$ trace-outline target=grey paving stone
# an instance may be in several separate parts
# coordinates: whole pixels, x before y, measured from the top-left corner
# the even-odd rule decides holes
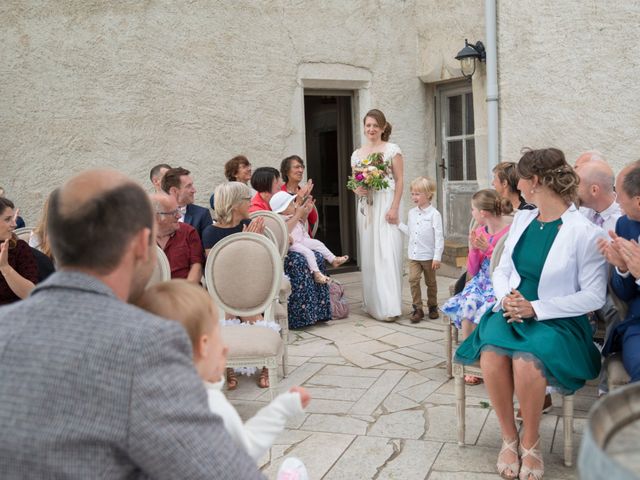
[[[370,436],[377,436],[394,438],[415,439],[419,439],[425,432],[425,419],[423,410],[411,410],[409,411],[401,411],[384,415],[380,415],[377,421],[372,425],[367,434]]]
[[[395,385],[394,391],[396,392],[401,391],[413,386],[426,382],[430,379],[424,376],[414,372],[408,372],[396,386]]]
[[[375,355],[378,357],[401,365],[409,367],[421,362],[419,360],[399,354],[394,351],[388,351],[384,352],[381,352]]]
[[[307,381],[307,385],[331,386],[349,388],[358,388],[365,389],[370,387],[376,380],[375,378],[367,377],[350,377],[334,375],[328,375],[316,374]]]
[[[427,407],[427,431],[423,438],[426,440],[434,440],[444,442],[457,442],[457,420],[455,407],[441,406]],[[467,445],[471,445],[475,444],[489,411],[488,409],[472,408],[466,408],[466,417],[465,440]]]
[[[411,440],[400,440],[400,453],[394,458],[388,461],[381,470],[377,478],[390,480],[395,479],[424,479],[435,460],[442,447],[442,443],[425,441]]]
[[[321,374],[326,375],[335,375],[350,376],[363,377],[378,378],[383,372],[382,370],[370,369],[372,368],[364,369],[356,367],[346,366],[325,366],[320,372]]]
[[[343,388],[335,387],[337,388],[315,387],[305,387],[311,395],[313,400],[320,399],[331,400],[350,401],[354,402],[361,398],[363,394],[367,392],[367,389],[349,388]]]
[[[378,339],[378,340],[388,344],[393,345],[397,347],[405,347],[417,344],[423,341],[421,338],[416,338],[416,336],[405,333],[399,332],[395,332],[388,335],[382,337]]]
[[[385,438],[366,437],[358,436],[324,478],[326,480],[338,480],[369,479],[374,478],[379,469],[383,467],[388,459],[396,452],[400,450],[399,443]]]
[[[369,423],[346,415],[318,414],[310,414],[300,428],[302,430],[319,432],[340,433],[362,435],[366,433]]]
[[[465,446],[460,448],[457,444],[449,443],[445,443],[436,460],[433,465],[433,469],[438,471],[457,472],[492,473],[497,477],[495,463],[499,452],[499,448],[490,448],[474,446],[472,447]]]
[[[310,435],[304,440],[292,447],[281,451],[282,454],[286,452],[286,456],[293,456],[302,459],[307,469],[310,479],[321,479],[334,464],[352,442],[356,436],[350,435],[315,432]],[[284,458],[283,455],[272,459],[270,465],[262,471],[269,479],[275,479],[278,470]]]
[[[381,402],[382,402],[405,374],[406,372],[390,370],[384,372],[361,398],[355,403],[351,409],[352,414],[362,414],[369,415],[373,413]]]
[[[350,362],[362,368],[368,368],[375,367],[385,362],[385,360],[358,350],[354,345],[337,343],[337,345],[342,356]]]
[[[401,395],[407,398],[416,402],[421,403],[430,395],[440,387],[441,383],[440,381],[433,381],[429,380],[425,382],[408,388],[397,392]]]
[[[309,363],[317,363],[327,365],[346,365],[348,362],[341,356],[319,356],[308,359]]]
[[[394,330],[385,327],[378,324],[374,325],[370,324],[364,324],[364,326],[358,328],[357,332],[366,336],[372,339],[378,339],[387,335],[394,333]]]
[[[414,358],[421,361],[428,361],[436,359],[438,363],[441,362],[443,357],[434,355],[415,349],[412,347],[402,347],[404,348],[399,348],[393,351]]]
[[[387,413],[391,413],[404,410],[412,409],[420,406],[419,404],[407,398],[402,396],[395,393],[391,393],[384,401],[382,405],[383,408]]]
[[[348,413],[353,405],[353,402],[336,400],[316,399],[312,399],[305,412],[312,413],[344,414]]]
[[[370,341],[358,343],[350,345],[349,347],[368,354],[373,354],[384,351],[392,350],[396,347],[376,340],[370,340]]]

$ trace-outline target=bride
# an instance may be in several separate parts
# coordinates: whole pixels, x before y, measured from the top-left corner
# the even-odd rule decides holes
[[[388,142],[392,128],[381,111],[373,108],[364,116],[364,131],[367,142],[353,153],[351,159],[352,167],[372,153],[382,153],[385,161],[391,163],[392,175],[389,179],[389,187],[383,190],[369,192],[365,187],[357,187],[354,191],[359,198],[357,218],[357,222],[360,245],[360,261],[362,273],[363,309],[375,319],[386,321],[394,321],[401,313],[402,248],[403,244],[402,234],[396,225],[398,223],[403,187],[403,159],[401,150],[397,145]]]

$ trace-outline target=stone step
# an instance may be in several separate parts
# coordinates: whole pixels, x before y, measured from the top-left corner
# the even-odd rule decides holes
[[[468,253],[468,244],[450,240],[445,240],[445,244],[442,259],[443,263],[458,268],[463,268],[466,264]]]

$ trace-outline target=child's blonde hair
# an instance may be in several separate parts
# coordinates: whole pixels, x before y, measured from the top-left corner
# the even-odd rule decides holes
[[[421,176],[411,181],[410,185],[410,189],[426,194],[427,198],[431,201],[435,195],[437,186],[435,181],[429,177]]]
[[[143,294],[136,303],[141,308],[161,317],[178,322],[185,328],[194,348],[206,332],[208,324],[215,311],[215,307],[211,298],[201,287],[181,279],[158,283],[145,290]]]

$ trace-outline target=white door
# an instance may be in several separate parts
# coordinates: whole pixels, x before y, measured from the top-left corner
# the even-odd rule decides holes
[[[473,99],[470,82],[438,88],[437,103],[439,135],[438,203],[443,215],[445,238],[466,242],[471,214],[470,202],[472,196],[478,189],[476,172]]]

